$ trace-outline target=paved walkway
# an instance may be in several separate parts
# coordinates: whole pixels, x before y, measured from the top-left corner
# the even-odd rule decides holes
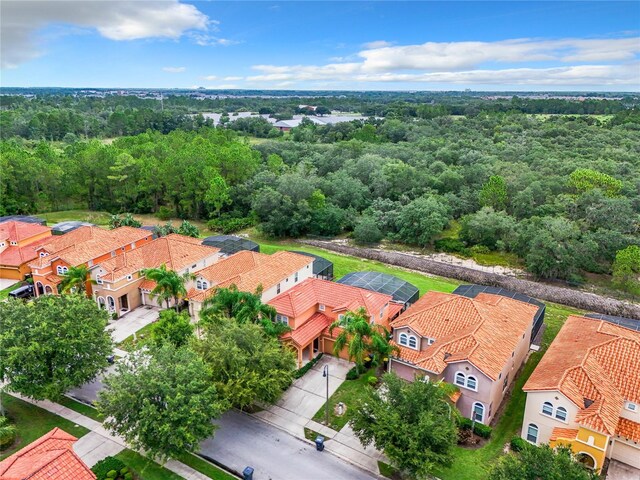
[[[4,279],[0,278],[0,290],[3,290],[10,287],[11,286],[16,284],[19,283],[19,280],[11,279]]]
[[[83,426],[91,431],[80,439],[74,445],[74,450],[84,462],[91,466],[106,457],[114,455],[128,447],[123,438],[110,433],[103,427],[101,423],[66,407],[50,401],[35,401],[12,392],[11,395],[51,412],[79,425]],[[171,459],[163,466],[187,480],[211,480],[207,476],[180,462]]]
[[[277,427],[298,438],[307,441],[304,431],[305,427],[321,434],[326,438],[325,449],[354,464],[377,475],[379,471],[377,462],[380,460],[387,461],[382,453],[372,447],[365,448],[355,436],[348,424],[338,432],[313,420],[313,416],[326,403],[326,377],[322,377],[325,364],[329,366],[329,396],[331,396],[345,380],[346,374],[353,364],[344,360],[325,354],[322,359],[308,372],[302,377],[294,382],[277,404],[253,415],[254,416]]]
[[[158,307],[141,306],[124,315],[124,316],[119,319],[114,321],[107,326],[107,330],[111,330],[113,339],[116,344],[121,342],[142,328],[152,323],[158,319],[160,310]]]

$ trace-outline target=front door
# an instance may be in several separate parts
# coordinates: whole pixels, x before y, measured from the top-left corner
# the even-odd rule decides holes
[[[120,303],[120,309],[123,310],[129,310],[128,302],[128,298],[127,295],[124,295],[119,298]]]
[[[313,348],[314,354],[318,352],[319,348],[319,338],[316,338],[313,342]]]

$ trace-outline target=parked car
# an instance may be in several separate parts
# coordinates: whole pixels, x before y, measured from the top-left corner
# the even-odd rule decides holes
[[[25,299],[30,298],[34,296],[34,287],[31,285],[26,285],[9,292],[8,296],[13,298],[20,299]]]

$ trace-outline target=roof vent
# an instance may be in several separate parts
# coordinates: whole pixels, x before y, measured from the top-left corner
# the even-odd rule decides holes
[[[444,356],[444,360],[449,359],[447,358],[451,357],[452,354],[447,352],[445,352]]]
[[[589,399],[585,397],[584,400],[584,402],[585,408],[589,408],[594,402],[594,400],[590,399]]]

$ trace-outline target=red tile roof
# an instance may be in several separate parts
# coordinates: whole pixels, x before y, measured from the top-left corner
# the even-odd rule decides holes
[[[77,438],[55,427],[53,430],[20,450],[4,460],[0,464],[0,479],[5,480],[93,480],[97,478],[75,453],[72,447]]]
[[[16,221],[9,221],[7,222],[0,223],[0,240],[6,240],[9,242],[21,242],[35,236],[43,233],[50,232],[51,228],[35,223],[31,223]]]
[[[17,267],[33,260],[38,257],[36,250],[41,246],[49,242],[54,237],[46,237],[21,247],[17,246],[8,246],[4,251],[0,252],[0,265],[3,265]]]
[[[285,334],[281,337],[284,341],[290,339],[299,347],[304,347],[321,334],[325,329],[331,325],[332,320],[321,312],[318,312],[313,315],[300,327]]]
[[[472,299],[458,295],[429,291],[390,324],[394,328],[408,327],[420,336],[435,339],[434,344],[419,352],[411,349],[401,348],[399,358],[431,372],[442,373],[449,363],[465,360],[469,361],[490,378],[495,381],[521,341],[523,334],[531,330],[537,307],[533,305],[505,297],[483,293]]]
[[[625,400],[640,404],[640,332],[635,331],[606,322],[579,316],[570,316],[567,320],[524,387],[523,391],[560,391],[580,408],[575,420],[579,424],[596,431],[611,435],[616,434],[620,426],[620,416]],[[628,426],[623,421],[623,431],[630,432]]]
[[[294,318],[314,306],[322,304],[328,309],[335,312],[348,311],[354,311],[363,307],[369,315],[375,315],[377,320],[379,310],[392,300],[391,296],[351,286],[314,278],[309,278],[300,284],[281,294],[268,302],[272,306],[281,314]]]
[[[640,441],[640,423],[621,417],[619,420],[617,428],[615,433],[621,437],[631,440],[634,442],[639,443]]]
[[[555,441],[559,439],[572,440],[576,439],[578,433],[578,429],[571,429],[567,428],[555,427],[552,431],[551,435],[549,439],[551,441]]]

